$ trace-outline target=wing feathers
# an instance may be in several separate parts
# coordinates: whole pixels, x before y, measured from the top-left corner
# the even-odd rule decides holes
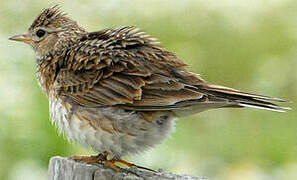
[[[180,114],[189,114],[213,108],[228,107],[252,107],[282,112],[290,108],[278,106],[270,101],[285,102],[282,99],[248,93],[225,87],[207,84],[200,76],[187,70],[185,64],[173,54],[158,46],[154,45],[157,41],[144,33],[133,27],[120,27],[87,34],[75,48],[66,52],[63,58],[63,66],[56,77],[55,88],[60,94],[71,98],[81,105],[94,107],[110,105],[116,105],[126,109],[138,111],[144,111],[171,110]],[[183,111],[187,113],[180,113]]]

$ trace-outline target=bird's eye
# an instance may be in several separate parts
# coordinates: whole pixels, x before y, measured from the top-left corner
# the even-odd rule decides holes
[[[44,30],[40,29],[36,32],[36,34],[39,38],[43,37],[46,33]]]

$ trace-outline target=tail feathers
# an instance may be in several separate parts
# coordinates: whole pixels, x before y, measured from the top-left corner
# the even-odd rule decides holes
[[[247,103],[241,102],[243,103],[239,103],[238,105],[244,107],[248,107],[267,110],[278,112],[287,112],[285,111],[290,110],[292,109],[288,107],[284,107],[276,105],[272,106],[273,105],[267,106],[269,105],[260,105],[251,103]]]
[[[234,105],[240,107],[249,107],[268,110],[272,111],[281,112],[286,112],[287,110],[291,110],[291,108],[287,107],[280,106],[271,102],[286,102],[285,100],[277,98],[260,95],[256,94],[248,93],[229,88],[221,86],[213,85],[206,85],[208,86],[199,87],[199,89],[201,88],[204,93],[228,100],[228,101],[232,102],[234,108]]]

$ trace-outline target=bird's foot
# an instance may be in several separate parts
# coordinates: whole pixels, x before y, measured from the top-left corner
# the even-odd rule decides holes
[[[111,168],[116,171],[119,172],[121,168],[115,164],[117,163],[122,164],[130,168],[134,168],[141,169],[154,172],[157,172],[151,169],[133,164],[128,162],[124,160],[118,159],[110,159],[110,160],[106,157],[110,154],[107,152],[103,152],[105,153],[100,153],[99,155],[95,156],[75,156],[71,157],[72,160],[77,161],[88,163],[103,163]]]
[[[105,160],[107,161],[104,163],[108,164],[111,168],[113,167],[109,164],[111,164],[117,167],[119,167],[114,164],[116,163],[119,163],[124,165],[130,168],[134,168],[141,169],[153,172],[157,172],[156,171],[148,168],[136,165],[128,162],[124,160],[118,159],[113,159],[109,160]]]
[[[96,156],[75,156],[71,157],[72,160],[81,162],[90,163],[90,164],[93,163],[100,163],[106,160],[107,160],[107,156],[108,154],[103,153],[101,154],[100,154]]]

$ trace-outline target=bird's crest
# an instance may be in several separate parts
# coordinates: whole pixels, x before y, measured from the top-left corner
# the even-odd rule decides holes
[[[59,5],[55,5],[53,6],[45,9],[39,14],[30,27],[29,30],[41,26],[46,26],[50,24],[56,20],[66,15],[66,13],[62,12]]]

